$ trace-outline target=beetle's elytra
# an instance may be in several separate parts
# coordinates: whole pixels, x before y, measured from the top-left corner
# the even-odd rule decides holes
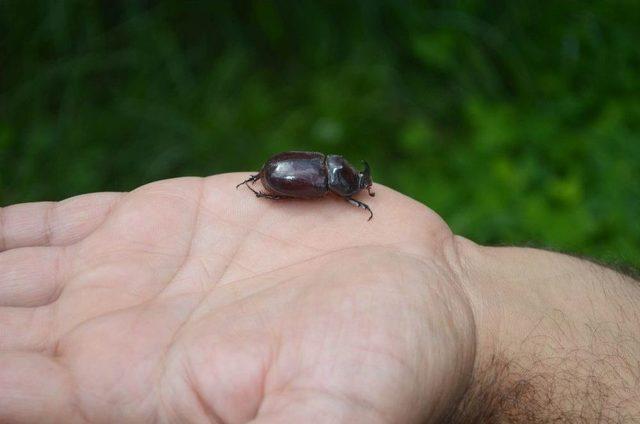
[[[369,165],[364,161],[364,171],[359,171],[340,155],[327,155],[316,152],[290,151],[276,154],[267,160],[258,174],[252,175],[246,180],[236,186],[236,188],[244,184],[258,196],[276,200],[288,198],[298,198],[302,199],[319,198],[331,192],[343,198],[353,205],[366,209],[370,214],[369,221],[373,217],[373,213],[367,204],[352,198],[356,194],[365,188],[371,197],[376,194],[371,191],[372,183]],[[253,183],[258,180],[259,179],[267,192],[256,191],[247,183]]]

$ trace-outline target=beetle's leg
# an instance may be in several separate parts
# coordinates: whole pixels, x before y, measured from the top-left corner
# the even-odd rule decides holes
[[[250,182],[252,183],[260,179],[260,174],[254,174],[256,175],[251,175],[248,179],[242,182],[236,186],[236,189],[242,185],[244,185]]]
[[[373,214],[369,206],[363,202],[357,200],[350,197],[346,197],[345,199],[351,204],[358,207],[362,208],[366,210],[370,213],[370,218],[369,216],[368,221],[372,220]]]
[[[257,191],[253,188],[251,186],[247,185],[247,186],[256,196],[256,197],[260,198],[262,197],[274,200],[279,200],[288,198],[292,198],[290,196],[278,195],[271,194],[262,192],[263,191]]]
[[[262,192],[258,192],[254,191],[256,195],[256,197],[261,198],[263,197],[268,199],[277,200],[293,198],[291,196],[277,195],[270,194]]]
[[[261,178],[259,173],[254,175],[251,175],[248,179],[237,185],[236,188],[242,185],[246,185],[258,198],[262,197],[274,200],[278,200],[287,198],[291,198],[290,196],[276,195],[266,193],[259,191],[257,191],[247,183],[253,183]]]

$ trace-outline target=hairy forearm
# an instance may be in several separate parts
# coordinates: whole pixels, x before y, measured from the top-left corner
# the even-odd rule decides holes
[[[475,312],[478,341],[478,352],[473,382],[455,413],[454,422],[536,422],[589,422],[622,423],[640,421],[640,285],[636,280],[599,265],[566,255],[533,249],[480,247],[463,240],[464,279]]]

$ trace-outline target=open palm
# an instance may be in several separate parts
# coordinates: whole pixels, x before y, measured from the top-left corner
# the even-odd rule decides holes
[[[441,218],[424,206],[392,190],[378,186],[376,199],[368,199],[375,218],[367,223],[368,214],[335,197],[312,201],[258,199],[248,191],[234,187],[249,174],[227,174],[206,178],[183,178],[152,183],[127,194],[107,193],[82,196],[59,203],[16,205],[0,212],[0,421],[35,422],[292,422],[413,422],[438,419],[458,399],[470,376],[474,357],[473,319],[463,290],[453,235]]]

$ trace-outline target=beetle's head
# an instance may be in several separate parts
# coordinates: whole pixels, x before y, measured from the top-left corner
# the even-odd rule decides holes
[[[365,161],[363,161],[364,165],[364,170],[359,173],[359,188],[367,190],[370,196],[375,196],[375,192],[371,191],[372,183],[371,174],[369,164]]]

